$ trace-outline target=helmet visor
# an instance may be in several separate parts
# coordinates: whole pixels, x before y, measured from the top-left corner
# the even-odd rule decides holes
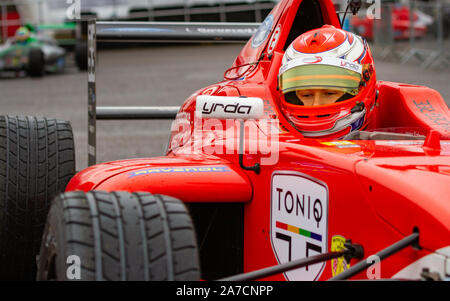
[[[361,65],[346,61],[345,60],[335,59],[332,64],[318,63],[302,63],[291,61],[294,64],[289,64],[280,70],[280,76],[279,80],[281,91],[285,94],[292,91],[311,89],[325,89],[336,90],[353,95],[358,95],[360,84],[362,79],[361,74]],[[344,63],[351,64],[356,68],[352,68],[340,67],[346,65]]]

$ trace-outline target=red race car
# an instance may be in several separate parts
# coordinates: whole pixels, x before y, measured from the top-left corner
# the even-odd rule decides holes
[[[396,6],[392,8],[391,16],[392,36],[394,40],[408,40],[411,34],[411,28],[410,11],[408,7],[401,6],[399,7]],[[374,19],[368,17],[352,16],[351,24],[354,29],[355,33],[368,39],[374,39]],[[434,22],[431,17],[417,10],[413,13],[413,34],[414,38],[422,38],[426,36],[428,26]],[[383,34],[386,34],[386,29],[382,29]],[[381,20],[381,22],[386,22],[386,20]]]
[[[133,23],[89,22],[89,162],[93,165],[74,175],[73,136],[67,122],[35,117],[1,117],[0,122],[0,161],[0,200],[0,232],[0,256],[3,278],[34,277],[33,261],[38,253],[37,279],[128,280],[249,280],[430,279],[444,279],[450,275],[450,115],[446,104],[438,92],[426,87],[377,80],[367,43],[355,35],[342,31],[332,2],[328,0],[281,0],[257,29],[247,24],[181,24]],[[96,107],[95,90],[96,39],[167,39],[199,40],[203,38],[228,40],[250,38],[221,82],[198,90],[178,108]],[[175,117],[166,154],[162,157],[122,160],[95,165],[95,119],[134,118],[168,118]],[[321,90],[322,99],[339,97],[339,102],[309,106],[308,97]],[[331,48],[330,40],[340,45]]]

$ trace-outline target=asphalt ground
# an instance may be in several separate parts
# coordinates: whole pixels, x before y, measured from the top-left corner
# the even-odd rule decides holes
[[[186,98],[198,89],[221,80],[224,72],[232,63],[242,47],[242,44],[206,44],[204,45],[163,45],[120,49],[102,49],[99,54],[97,73],[97,102],[99,106],[168,106],[181,105]],[[76,149],[77,171],[87,167],[87,73],[78,71],[69,59],[66,71],[61,74],[50,75],[37,79],[25,77],[20,78],[10,77],[0,79],[0,114],[17,115],[35,115],[61,119],[70,121],[74,131]],[[127,158],[162,156],[167,143],[171,121],[166,120],[154,121],[138,120],[140,121],[97,121],[97,161],[102,162]],[[375,60],[377,78],[382,80],[424,85],[438,90],[450,106],[450,69],[421,69],[417,64],[411,63],[402,65],[392,61]]]

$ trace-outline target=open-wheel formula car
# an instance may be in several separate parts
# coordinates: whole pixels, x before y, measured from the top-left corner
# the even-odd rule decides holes
[[[299,35],[327,24],[341,28],[331,0],[283,0],[277,5],[248,41],[221,82],[201,89],[190,96],[180,108],[95,107],[95,39],[162,39],[161,30],[156,30],[153,23],[89,23],[89,161],[92,165],[74,175],[73,136],[68,122],[45,118],[4,116],[0,118],[0,260],[2,278],[33,278],[36,272],[35,261],[37,256],[37,279],[126,280],[242,280],[413,279],[446,279],[450,270],[450,117],[447,105],[438,92],[427,87],[381,81],[375,81],[376,101],[370,108],[355,103],[351,113],[372,112],[372,119],[362,128],[354,122],[347,126],[348,133],[342,138],[317,138],[297,130],[280,108],[281,95],[279,74],[283,58],[290,45]],[[162,157],[124,160],[95,164],[95,119],[136,118],[158,118],[175,117],[167,150]],[[188,38],[200,40],[202,35],[220,34],[225,39],[251,32],[243,29],[192,24],[183,30]],[[180,37],[170,23],[164,32]],[[331,116],[313,116],[319,122]]]
[[[23,41],[18,41],[17,37],[12,37],[6,40],[4,44],[0,46],[0,73],[9,72],[24,72],[33,77],[40,77],[47,73],[54,73],[63,71],[65,67],[65,60],[66,50],[58,45],[54,39],[48,36],[43,33],[37,34],[31,31],[26,27],[18,28],[18,31],[30,31],[25,34],[28,34],[27,40]]]

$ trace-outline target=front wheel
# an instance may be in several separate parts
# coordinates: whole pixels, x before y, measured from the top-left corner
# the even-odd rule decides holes
[[[170,197],[145,193],[112,192],[92,191],[88,192],[74,191],[64,193],[56,197],[51,207],[44,232],[38,264],[37,280],[105,280],[118,281],[122,280],[147,281],[175,280],[180,281],[200,279],[200,272],[197,243],[193,224],[185,206],[181,201]]]
[[[41,117],[23,116],[0,116],[0,280],[31,280],[36,278],[36,259],[41,243],[41,239],[51,201],[60,193],[64,191],[69,181],[75,173],[75,156],[73,134],[70,122]]]
[[[44,75],[45,71],[45,63],[44,54],[41,49],[37,48],[32,48],[29,53],[29,63],[28,72],[30,76],[35,77],[41,77]]]

